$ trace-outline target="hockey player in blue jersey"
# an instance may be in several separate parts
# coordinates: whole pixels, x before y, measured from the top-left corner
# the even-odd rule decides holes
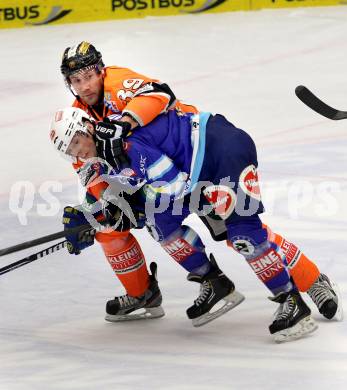
[[[229,245],[244,257],[258,277],[275,296],[271,299],[280,305],[270,329],[277,342],[299,337],[315,330],[317,326],[310,316],[310,310],[300,295],[297,287],[315,297],[305,286],[311,286],[317,278],[315,266],[296,246],[273,232],[260,221],[259,214],[263,212],[257,172],[257,155],[254,143],[247,133],[235,127],[222,116],[205,113],[183,115],[174,110],[155,119],[152,123],[128,136],[124,145],[120,141],[123,129],[116,122],[95,124],[85,113],[80,115],[79,121],[93,124],[94,131],[87,130],[90,125],[79,124],[84,130],[79,135],[77,144],[66,145],[66,154],[77,157],[103,157],[109,164],[103,162],[95,164],[95,160],[87,161],[83,170],[83,176],[90,178],[88,185],[108,183],[104,188],[105,202],[112,203],[107,196],[116,194],[116,204],[122,203],[134,224],[141,224],[140,214],[144,215],[145,222],[152,235],[169,254],[172,258],[188,271],[188,280],[198,282],[201,287],[199,296],[187,311],[188,317],[192,319],[194,325],[199,326],[219,316],[242,301],[243,296],[236,291],[234,285],[221,271],[212,256],[208,259],[201,239],[193,229],[183,224],[184,219],[192,212],[203,214],[208,220],[208,225],[215,238],[226,234]],[[327,279],[324,291],[325,317],[330,318],[337,314],[338,308],[337,295]],[[121,190],[131,194],[131,211],[120,194]],[[220,311],[212,312],[213,305],[222,300],[226,301]],[[76,121],[73,115],[66,113],[66,128]],[[80,217],[81,225],[89,220],[86,213]],[[92,208],[89,200],[88,209]]]

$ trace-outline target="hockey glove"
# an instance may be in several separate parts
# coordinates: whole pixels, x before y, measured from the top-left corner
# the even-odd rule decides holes
[[[133,228],[140,228],[144,227],[145,218],[144,214],[137,211],[133,204],[134,200],[133,197],[123,193],[123,196],[118,197],[117,202],[108,202],[108,206],[103,209],[103,214],[105,218],[105,222],[116,231],[127,231]]]
[[[113,230],[121,232],[129,230],[135,226],[130,220],[126,214],[117,206],[111,203],[110,202],[106,208],[105,208],[103,212],[106,219],[106,221],[105,221]]]
[[[119,170],[126,167],[129,167],[129,163],[128,158],[124,150],[123,143],[123,138],[127,135],[131,128],[131,124],[127,122],[115,121],[111,122],[107,121],[97,123],[95,131],[96,141],[97,156],[105,160],[113,167]]]
[[[66,233],[67,242],[67,248],[70,254],[74,254],[76,255],[80,254],[81,250],[93,245],[94,241],[95,230],[91,226],[85,217],[82,211],[70,206],[66,206],[64,209],[63,218],[64,230],[65,230],[85,225],[90,225],[86,229],[80,232],[73,234]]]

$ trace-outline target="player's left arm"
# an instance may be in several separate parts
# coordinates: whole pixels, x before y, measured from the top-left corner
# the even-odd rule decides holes
[[[114,67],[108,67],[105,72],[104,87],[105,97],[110,99],[114,102],[112,103],[122,114],[121,122],[122,121],[130,124],[132,129],[138,126],[143,126],[149,123],[160,114],[165,112],[176,104],[176,99],[175,95],[168,85],[157,80],[135,72],[130,69]]]
[[[134,94],[132,98],[125,107],[122,112],[122,119],[120,120],[130,123],[133,129],[138,125],[143,126],[149,123],[159,115],[166,112],[176,104],[176,98],[173,92],[167,84],[153,81],[143,84]]]

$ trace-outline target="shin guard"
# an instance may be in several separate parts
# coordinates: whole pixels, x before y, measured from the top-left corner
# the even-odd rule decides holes
[[[159,241],[164,250],[179,264],[189,272],[205,274],[210,270],[210,263],[205,252],[205,248],[198,234],[190,227],[182,225],[168,237],[165,240]]]
[[[128,295],[135,297],[142,296],[149,286],[149,274],[146,265],[144,255],[137,240],[129,231],[121,232],[111,231],[113,232],[101,233],[96,233],[96,239],[101,245],[108,261],[116,275],[124,287]]]
[[[302,253],[296,245],[288,241],[284,238],[278,234],[273,232],[268,226],[264,225],[262,226],[267,229],[269,241],[277,244],[281,249],[286,257],[287,267],[291,276],[293,279],[298,289],[302,292],[306,292],[313,284],[318,278],[320,274],[318,267],[307,257]]]
[[[228,233],[228,243],[234,250],[243,255],[250,266],[262,283],[275,295],[280,292],[287,292],[293,289],[293,284],[290,279],[289,273],[286,266],[285,256],[283,252],[275,242],[270,242],[267,238],[267,231],[262,225],[258,216],[246,218],[227,225]]]

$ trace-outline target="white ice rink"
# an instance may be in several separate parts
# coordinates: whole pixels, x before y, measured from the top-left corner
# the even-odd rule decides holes
[[[118,64],[167,82],[181,99],[195,104],[202,110],[223,113],[236,125],[248,131],[257,143],[264,201],[268,211],[262,218],[271,227],[299,245],[340,287],[345,303],[347,299],[347,178],[347,121],[333,122],[318,115],[302,104],[294,94],[295,86],[305,84],[331,105],[347,110],[347,7],[293,9],[177,17],[42,27],[13,30],[0,30],[1,53],[0,74],[0,177],[0,248],[61,230],[62,206],[78,202],[77,179],[69,165],[55,154],[48,140],[48,124],[55,109],[70,105],[71,99],[58,70],[64,48],[82,40],[92,41],[103,54],[106,64]],[[159,279],[164,298],[165,318],[151,321],[114,324],[104,322],[105,300],[123,292],[97,245],[72,258],[64,250],[0,277],[0,390],[112,390],[274,389],[347,389],[347,322],[324,321],[306,295],[319,329],[309,337],[294,342],[278,345],[273,342],[267,330],[277,305],[267,300],[268,292],[258,280],[244,260],[221,243],[214,243],[197,219],[189,221],[205,240],[207,251],[215,254],[220,266],[246,296],[246,300],[241,306],[202,328],[194,329],[184,313],[198,295],[197,287],[185,280],[186,274],[150,237],[146,231],[135,231],[148,260],[157,260],[159,267]],[[34,249],[0,258],[0,267],[39,249]],[[13,196],[9,205],[10,192],[25,185],[27,190],[24,204]],[[57,199],[53,205],[47,206],[48,189]],[[21,215],[21,223],[16,210],[29,210]]]

